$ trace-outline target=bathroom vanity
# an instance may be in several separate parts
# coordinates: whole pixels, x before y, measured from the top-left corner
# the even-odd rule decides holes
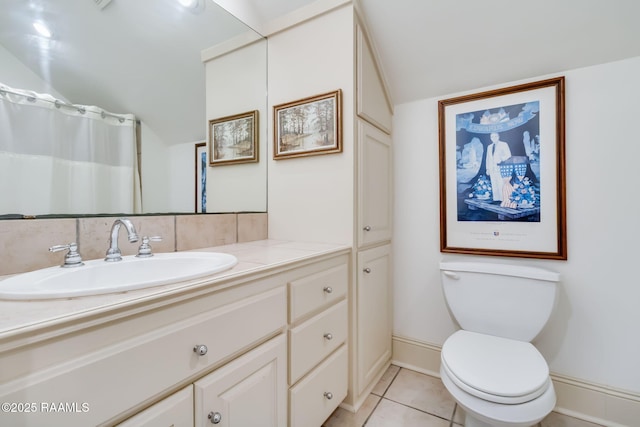
[[[43,301],[0,301],[0,400],[3,404],[0,414],[0,425],[25,426],[55,425],[190,426],[224,425],[287,426],[320,426],[348,394],[348,306],[351,248],[337,245],[288,242],[267,240],[206,249],[235,255],[239,262],[233,269],[205,278],[116,294]]]

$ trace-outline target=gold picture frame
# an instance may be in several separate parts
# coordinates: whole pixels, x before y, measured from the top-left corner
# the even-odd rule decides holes
[[[277,160],[281,159],[338,153],[342,152],[342,114],[341,89],[334,91],[279,105],[273,106],[274,128],[274,149],[273,158]]]
[[[249,163],[254,163],[259,161],[258,138],[258,109],[245,113],[214,119],[209,121],[209,162],[210,166],[219,166],[232,164]]]

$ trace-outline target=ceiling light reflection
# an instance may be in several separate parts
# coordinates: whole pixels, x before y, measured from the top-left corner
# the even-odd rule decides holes
[[[51,38],[52,34],[48,27],[42,22],[41,21],[37,21],[33,23],[33,26],[38,33],[42,36],[46,38]]]

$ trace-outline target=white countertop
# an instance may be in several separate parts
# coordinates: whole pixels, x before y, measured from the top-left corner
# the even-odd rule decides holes
[[[264,240],[200,249],[196,251],[229,253],[238,257],[238,264],[233,268],[206,278],[196,280],[132,291],[110,294],[62,299],[23,301],[0,300],[0,339],[27,332],[53,326],[68,320],[105,312],[143,301],[151,301],[186,289],[206,285],[211,286],[212,282],[245,276],[257,272],[332,253],[348,250],[349,246],[335,244],[272,240]]]

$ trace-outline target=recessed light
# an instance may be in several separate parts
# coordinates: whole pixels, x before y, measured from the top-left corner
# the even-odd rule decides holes
[[[37,21],[33,23],[33,26],[38,33],[42,36],[47,38],[51,38],[52,34],[48,27],[42,22],[41,21]]]
[[[177,0],[182,6],[186,8],[195,9],[198,5],[199,1],[197,0]]]
[[[204,9],[205,5],[205,0],[177,0],[180,5],[192,13],[196,14],[200,14]]]

